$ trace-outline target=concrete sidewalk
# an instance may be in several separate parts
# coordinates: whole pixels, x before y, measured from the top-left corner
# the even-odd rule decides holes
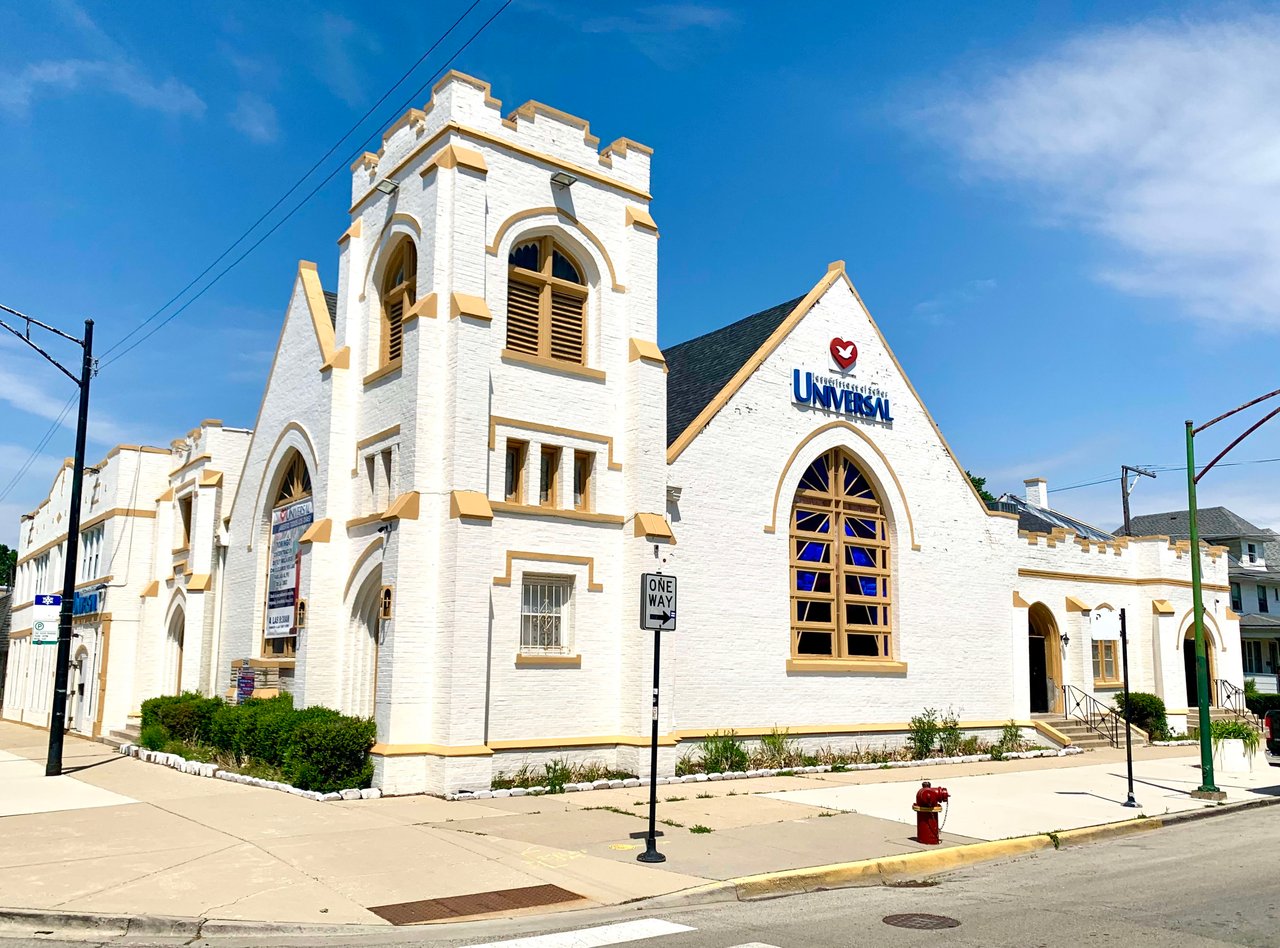
[[[67,735],[65,778],[42,777],[47,732],[0,722],[0,906],[11,908],[307,923],[390,925],[370,908],[447,897],[486,894],[553,884],[582,898],[528,909],[537,912],[616,904],[671,893],[741,876],[915,852],[913,798],[921,778],[947,785],[954,795],[943,841],[951,845],[1120,820],[1136,813],[1118,806],[1125,796],[1123,754],[1109,749],[1071,757],[757,779],[660,787],[664,865],[637,864],[647,812],[645,788],[461,802],[422,796],[322,804],[283,793],[185,774],[115,754],[104,746]],[[1145,748],[1136,752],[1139,800],[1148,816],[1201,807],[1186,794],[1199,783],[1195,748]],[[1248,780],[1220,779],[1233,803],[1280,793],[1280,769],[1264,769]]]

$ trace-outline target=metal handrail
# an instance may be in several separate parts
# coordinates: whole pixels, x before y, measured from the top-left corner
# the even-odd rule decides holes
[[[1063,685],[1064,713],[1067,719],[1079,720],[1089,728],[1106,738],[1113,747],[1119,747],[1123,736],[1122,723],[1119,715],[1089,694],[1071,685]]]
[[[1253,727],[1260,728],[1257,716],[1248,708],[1244,690],[1231,682],[1223,679],[1216,679],[1214,683],[1218,706],[1229,711],[1238,718]]]

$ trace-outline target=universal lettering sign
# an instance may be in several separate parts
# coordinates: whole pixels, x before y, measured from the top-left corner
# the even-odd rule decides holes
[[[677,581],[675,576],[645,573],[641,578],[640,629],[651,631],[674,631],[676,626]]]
[[[793,370],[793,403],[818,409],[890,424],[893,420],[887,393],[877,387],[856,384],[847,378],[856,366],[859,350],[854,342],[836,336],[830,341],[829,350],[831,375],[816,374],[811,371]]]

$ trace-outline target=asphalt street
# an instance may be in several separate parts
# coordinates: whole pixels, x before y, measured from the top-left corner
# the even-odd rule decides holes
[[[655,948],[795,948],[802,946],[1030,946],[1194,946],[1217,945],[1280,946],[1280,901],[1277,894],[1277,856],[1280,852],[1280,807],[1267,807],[1170,827],[1155,832],[954,872],[926,886],[857,888],[746,903],[730,902],[667,911],[603,910],[527,919],[396,929],[385,936],[224,939],[194,942],[220,948],[274,945],[375,948],[380,945],[501,946],[508,948],[586,948],[622,943]],[[938,930],[905,929],[885,923],[885,917],[909,914],[939,916],[959,924]],[[64,942],[55,937],[0,940],[0,944],[110,944],[114,942]],[[134,939],[128,944],[178,944]]]

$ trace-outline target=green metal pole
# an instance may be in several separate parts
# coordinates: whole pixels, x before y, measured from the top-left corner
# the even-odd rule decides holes
[[[1196,797],[1218,799],[1224,796],[1215,785],[1213,764],[1208,667],[1203,624],[1203,608],[1201,562],[1198,532],[1193,423],[1188,419],[1186,426],[1189,534],[1191,555],[1199,730],[1202,777],[1202,784],[1192,795]]]

